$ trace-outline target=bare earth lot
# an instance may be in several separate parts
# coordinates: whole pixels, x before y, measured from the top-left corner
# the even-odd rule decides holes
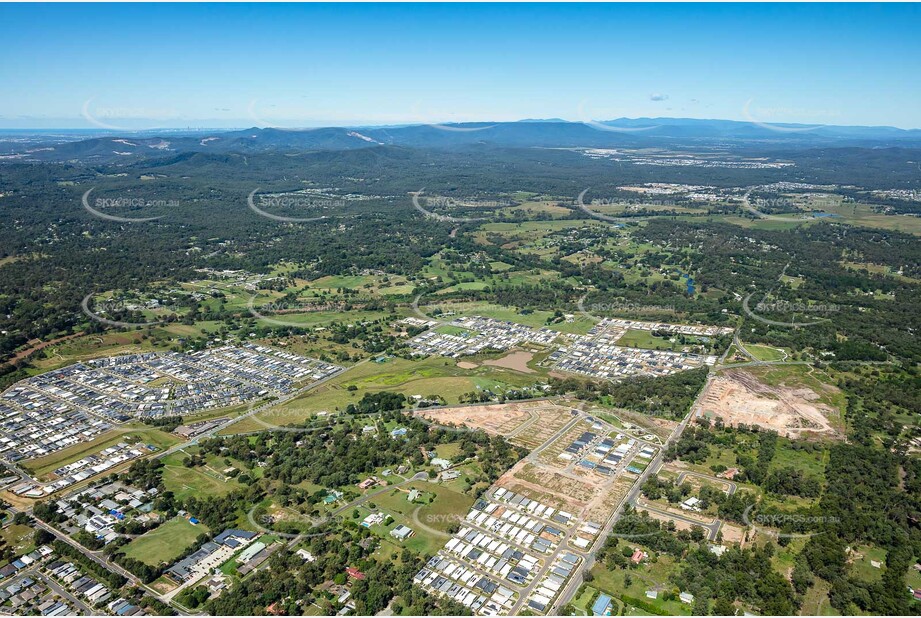
[[[547,400],[540,401],[516,402],[501,404],[463,406],[446,408],[418,410],[415,414],[438,424],[459,426],[463,425],[506,437],[512,442],[533,449],[548,439],[571,419],[569,408],[557,405]]]
[[[506,436],[533,417],[533,413],[529,412],[527,404],[498,404],[496,405],[485,405],[465,406],[449,408],[419,410],[416,414],[439,424],[459,426],[463,425],[471,428],[484,430],[488,433]]]
[[[535,373],[535,371],[528,367],[527,363],[533,358],[533,354],[525,351],[515,351],[497,359],[484,361],[484,364],[506,368],[525,373]]]
[[[838,417],[838,412],[820,400],[821,395],[806,385],[788,386],[784,384],[774,386],[766,384],[745,370],[729,370],[722,373],[708,384],[700,409],[703,414],[722,418],[727,425],[735,426],[740,424],[755,425],[776,431],[781,435],[793,438],[815,435],[838,436],[839,432],[829,421],[829,417]]]

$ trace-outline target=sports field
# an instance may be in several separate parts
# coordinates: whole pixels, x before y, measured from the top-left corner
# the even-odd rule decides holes
[[[170,562],[182,554],[185,549],[192,545],[198,536],[210,532],[204,524],[193,525],[183,517],[175,517],[161,525],[157,528],[133,540],[125,546],[125,554],[130,557],[152,566]]]

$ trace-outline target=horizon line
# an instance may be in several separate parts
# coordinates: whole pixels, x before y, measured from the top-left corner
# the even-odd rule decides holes
[[[260,130],[275,129],[287,131],[309,131],[327,129],[376,129],[420,127],[437,125],[452,126],[487,124],[552,123],[571,124],[612,123],[620,121],[673,121],[726,122],[758,126],[830,128],[860,129],[889,129],[907,132],[921,131],[921,127],[903,127],[885,124],[836,124],[793,122],[768,122],[753,120],[739,120],[723,118],[700,118],[676,116],[648,116],[628,117],[624,116],[605,120],[569,120],[561,118],[522,118],[514,120],[475,120],[428,122],[411,121],[382,123],[378,124],[357,122],[353,123],[325,124],[294,126],[246,124],[221,126],[196,125],[165,125],[146,128],[74,126],[40,127],[33,126],[25,127],[0,126],[0,131],[22,131],[45,132],[61,131],[111,133],[146,133],[160,131],[228,131],[256,129]],[[125,120],[143,121],[143,118]]]

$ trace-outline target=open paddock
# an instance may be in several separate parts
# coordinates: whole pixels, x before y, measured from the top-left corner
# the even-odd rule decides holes
[[[194,525],[182,517],[175,517],[156,528],[134,539],[124,547],[126,556],[133,558],[151,566],[157,566],[163,563],[169,563],[179,556],[190,546],[194,543],[198,536],[208,533],[208,528],[203,524]]]

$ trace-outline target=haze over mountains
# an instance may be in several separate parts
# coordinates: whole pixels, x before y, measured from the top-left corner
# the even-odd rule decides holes
[[[377,127],[336,127],[309,129],[255,128],[228,131],[220,130],[182,131],[162,129],[139,132],[94,131],[0,131],[0,153],[6,161],[64,161],[74,159],[104,161],[159,157],[177,152],[248,153],[283,151],[352,150],[386,145],[412,148],[459,149],[474,147],[525,148],[678,148],[685,147],[739,150],[779,150],[824,147],[921,147],[921,129],[908,130],[884,126],[807,125],[675,118],[622,118],[616,120],[586,123],[564,121],[560,119]]]

